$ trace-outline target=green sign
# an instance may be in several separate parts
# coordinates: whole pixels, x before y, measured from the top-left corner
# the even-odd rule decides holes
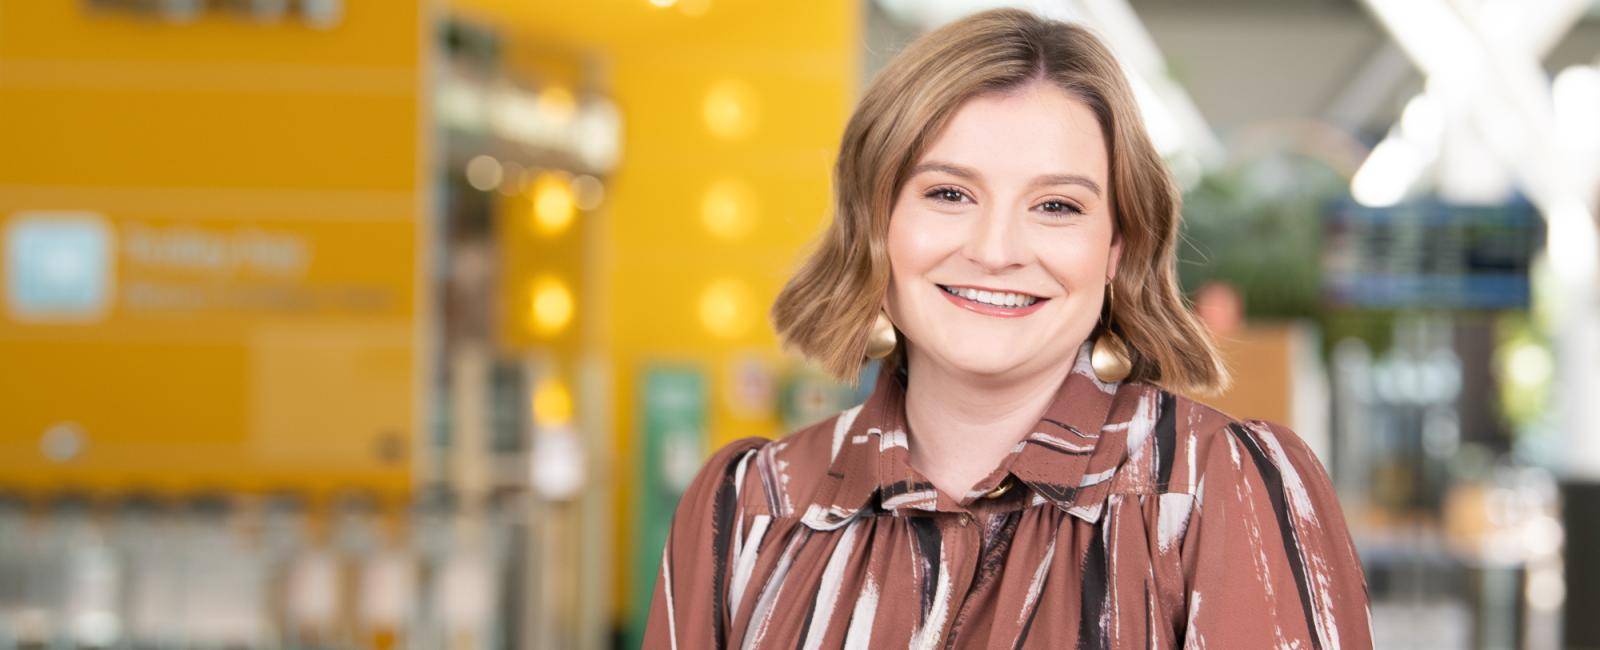
[[[641,437],[636,502],[636,535],[630,591],[632,603],[627,648],[640,646],[663,548],[678,499],[704,461],[707,451],[707,391],[704,371],[695,366],[686,364],[651,363],[641,375],[640,407]]]

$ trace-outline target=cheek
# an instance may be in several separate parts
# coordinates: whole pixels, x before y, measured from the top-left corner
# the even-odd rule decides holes
[[[1094,237],[1073,236],[1060,238],[1042,244],[1038,252],[1040,262],[1047,272],[1069,291],[1087,290],[1106,281],[1109,250],[1109,241],[1096,241]]]
[[[891,219],[887,240],[887,244],[892,269],[899,273],[919,274],[932,269],[953,251],[950,234],[934,220],[928,219],[912,210],[906,210],[895,214]]]

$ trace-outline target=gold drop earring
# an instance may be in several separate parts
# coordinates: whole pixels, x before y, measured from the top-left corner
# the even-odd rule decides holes
[[[1126,345],[1111,329],[1111,316],[1114,297],[1114,284],[1108,279],[1102,319],[1102,331],[1095,341],[1091,353],[1091,364],[1096,375],[1102,382],[1111,383],[1122,381],[1131,373],[1132,365]]]
[[[888,356],[894,349],[897,343],[897,336],[892,323],[884,310],[880,308],[870,332],[866,352],[867,357],[874,359],[882,359]]]

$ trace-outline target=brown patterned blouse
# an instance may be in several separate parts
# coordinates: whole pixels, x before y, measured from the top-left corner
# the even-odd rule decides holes
[[[1303,441],[1286,427],[1262,420],[1237,420],[1217,410],[1142,382],[1100,383],[1088,367],[1088,342],[1078,352],[1077,364],[1031,433],[975,490],[955,498],[940,492],[908,465],[903,372],[882,372],[866,402],[774,441],[747,437],[717,451],[693,481],[677,508],[660,568],[644,640],[648,648],[1068,648],[1371,648],[1366,579],[1326,470]]]

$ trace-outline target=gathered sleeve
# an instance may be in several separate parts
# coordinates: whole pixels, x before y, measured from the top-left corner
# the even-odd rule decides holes
[[[749,462],[749,453],[770,441],[759,437],[749,437],[729,443],[716,451],[700,469],[680,498],[670,525],[655,585],[643,640],[643,648],[723,648],[731,615],[727,608],[732,540],[740,523],[737,515],[742,464]]]
[[[1203,459],[1192,518],[1184,536],[1181,558],[1186,581],[1185,648],[1249,648],[1284,647],[1370,649],[1372,645],[1368,590],[1365,575],[1332,483],[1322,463],[1297,434],[1282,425],[1260,419],[1229,423],[1199,451]]]

